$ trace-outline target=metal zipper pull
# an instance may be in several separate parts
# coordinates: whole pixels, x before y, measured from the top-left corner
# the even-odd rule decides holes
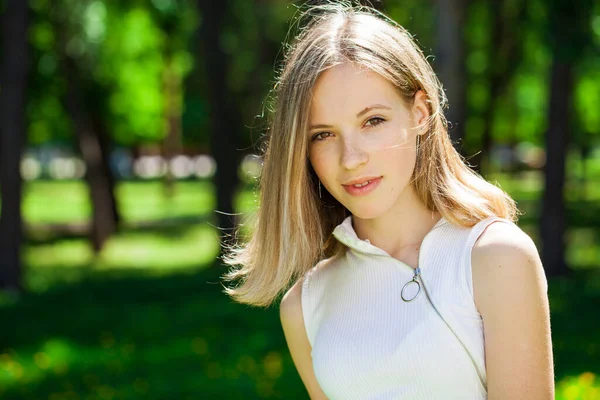
[[[411,281],[407,282],[403,287],[401,291],[401,295],[402,299],[406,302],[408,302],[412,301],[417,298],[420,293],[421,289],[421,285],[417,279],[421,272],[419,267],[417,267],[414,272],[414,275]],[[417,285],[417,291],[415,295],[411,298],[405,298],[404,294],[404,290],[411,284],[413,284],[413,283]]]

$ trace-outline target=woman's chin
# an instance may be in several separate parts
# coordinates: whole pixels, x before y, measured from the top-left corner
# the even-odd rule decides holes
[[[381,216],[384,212],[380,209],[372,207],[354,207],[352,208],[348,208],[354,217],[367,220],[370,219],[374,219]]]

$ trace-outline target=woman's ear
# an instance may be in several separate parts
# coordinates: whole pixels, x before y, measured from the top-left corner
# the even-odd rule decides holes
[[[427,121],[430,115],[428,106],[427,105],[427,96],[423,90],[419,90],[415,93],[412,108],[413,117],[415,122],[418,126],[423,126]]]

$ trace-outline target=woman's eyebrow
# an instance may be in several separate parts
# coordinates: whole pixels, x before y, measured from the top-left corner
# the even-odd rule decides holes
[[[332,128],[332,125],[320,124],[316,125],[313,125],[309,127],[308,131],[311,131],[317,129],[328,129]]]
[[[364,108],[363,110],[356,114],[356,118],[360,118],[361,117],[370,111],[376,109],[381,109],[392,110],[392,108],[388,106],[380,104],[374,104]],[[332,125],[320,124],[316,125],[311,125],[308,130],[311,131],[317,129],[328,129],[332,128]]]
[[[363,110],[356,114],[356,118],[359,118],[368,112],[374,109],[384,109],[391,110],[391,107],[385,106],[387,105],[377,104],[373,104],[375,105],[371,105],[363,109]]]

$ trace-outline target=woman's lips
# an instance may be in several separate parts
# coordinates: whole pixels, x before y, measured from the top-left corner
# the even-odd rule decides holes
[[[360,196],[365,195],[371,192],[377,188],[381,181],[382,177],[377,178],[369,179],[367,184],[363,186],[347,185],[342,185],[346,191],[350,194],[354,196]]]

